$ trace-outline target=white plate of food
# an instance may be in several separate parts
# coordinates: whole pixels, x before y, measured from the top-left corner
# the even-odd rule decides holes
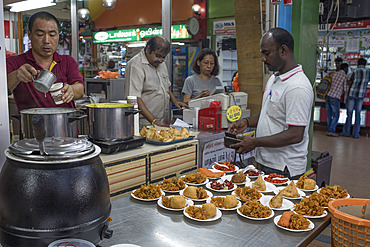
[[[188,218],[196,221],[203,222],[208,222],[217,220],[221,218],[222,214],[222,213],[217,207],[216,210],[216,216],[203,220],[201,219],[197,219],[190,216],[186,211],[187,206],[183,211],[183,214]],[[202,205],[195,205],[197,206],[193,206],[196,207],[202,207]]]
[[[179,194],[184,196],[186,198],[191,200],[195,202],[201,202],[207,200],[207,198],[211,198],[213,196],[212,192],[205,190],[207,194],[207,197],[206,198],[198,199],[191,198],[187,197],[184,195],[183,194],[184,190],[181,190]]]
[[[135,190],[131,192],[131,196],[136,199],[142,201],[155,201],[159,199],[160,198],[162,197],[160,195],[158,198],[150,199],[146,199],[135,196],[135,194],[134,194],[137,189],[135,189]],[[161,195],[163,195],[164,197],[165,194],[161,189]]]
[[[311,190],[302,189],[297,187],[297,189],[299,189],[305,192],[313,192],[319,189],[318,185],[315,185],[315,188]],[[296,186],[298,181],[298,180],[293,180],[295,184]]]
[[[259,201],[260,201],[262,205],[267,206],[274,210],[291,210],[293,208],[294,204],[294,203],[286,199],[283,199],[283,202],[281,207],[277,208],[271,208],[269,204],[270,201],[273,197],[274,196],[266,195],[262,197],[261,197]]]
[[[305,197],[306,195],[303,191],[297,188],[297,190],[300,196],[298,197],[288,197],[284,195],[283,194],[283,198],[288,199],[293,199],[293,200],[297,199],[301,199]],[[286,187],[276,187],[276,189],[274,191],[275,195],[276,194],[280,193],[278,192],[284,189]]]
[[[217,205],[215,204],[218,209],[225,211],[230,211],[235,210],[241,206],[242,204],[238,199],[238,203],[237,206],[236,206],[232,208],[217,207]],[[209,203],[211,203],[211,198],[207,198],[206,202]],[[226,198],[226,196],[215,196],[218,197]]]
[[[259,190],[259,192],[266,193],[275,192],[273,191],[277,188],[274,184],[266,182],[265,181],[266,189],[267,190],[263,191]],[[249,182],[244,185],[247,186],[248,186],[252,188],[252,183],[254,182]]]
[[[273,217],[274,217],[274,212],[275,211],[271,210],[271,214],[267,217],[261,218],[256,218],[245,215],[244,214],[240,212],[240,208],[237,209],[237,214],[239,214],[239,215],[248,219],[253,220],[260,221],[269,219]]]
[[[230,189],[228,189],[229,187],[226,187],[222,189],[215,189],[218,187],[212,187],[212,185],[217,184],[221,185],[222,186],[220,187],[225,186],[226,181],[222,179],[221,181],[219,180],[214,180],[206,184],[206,188],[213,191],[218,192],[229,192],[234,191],[237,187],[238,186],[234,184],[229,181],[230,186],[232,185],[233,187]]]
[[[350,195],[347,191],[347,196],[343,198],[350,198]],[[329,198],[333,200],[340,199],[344,199],[342,198]],[[321,193],[320,192],[322,188],[321,187],[318,191],[317,189],[317,193]]]
[[[328,214],[326,210],[324,210],[322,215],[316,216],[303,215],[302,213],[302,215],[307,218],[317,219],[318,218],[322,218],[326,216],[328,215],[326,214]],[[295,210],[294,212],[298,214]]]
[[[183,208],[179,208],[181,209],[167,207],[163,205],[162,197],[160,197],[158,201],[157,202],[157,203],[161,208],[172,211],[181,211],[188,206],[193,206],[194,204],[194,202],[192,200],[188,199],[185,197],[184,196],[185,200],[185,207]],[[170,198],[174,196],[174,195],[170,196],[167,196]]]
[[[201,186],[206,184],[210,181],[209,180],[207,177],[206,180],[203,182],[198,184],[194,183],[191,183],[184,181],[186,185],[191,186]],[[182,176],[179,178],[185,178],[186,175]]]
[[[239,167],[231,164],[229,165],[221,164],[222,163],[218,164],[214,164],[212,167],[212,169],[219,171],[225,172],[227,174],[235,172],[238,172],[239,171]],[[228,169],[224,166],[227,166],[234,167],[234,170],[221,170],[224,169],[219,167],[225,167],[223,168]]]
[[[277,224],[280,219],[282,215],[279,215],[275,217],[274,220],[275,225],[280,228],[288,231],[297,232],[302,232],[309,231],[313,229],[314,229],[314,225],[313,222],[307,219],[309,222],[310,223],[307,229],[298,230],[296,229],[292,229],[281,226]]]
[[[251,181],[249,177],[246,177],[245,181],[240,183],[233,182],[235,184],[239,186],[241,186],[245,185],[245,184],[250,182]],[[233,176],[234,175],[226,175],[220,178],[226,180],[228,180],[232,182],[233,181],[231,181]]]
[[[265,182],[271,183],[275,185],[285,185],[290,183],[290,180],[286,177],[275,177],[275,176],[271,174],[269,175],[264,175],[263,178]]]
[[[168,180],[160,182],[158,185],[161,189],[163,191],[169,193],[179,193],[180,191],[181,190],[185,189],[187,186],[185,182],[181,181],[184,188],[181,189],[181,184],[180,186],[179,184],[180,182],[176,180],[181,180],[179,179],[173,178]],[[170,189],[174,189],[177,188],[177,190],[167,190]],[[164,189],[165,188],[167,189]]]

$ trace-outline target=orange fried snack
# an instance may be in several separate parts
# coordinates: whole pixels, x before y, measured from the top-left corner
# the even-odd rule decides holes
[[[291,216],[295,213],[292,211],[286,211],[288,212],[284,212],[280,218],[277,224],[281,226],[286,227],[287,227],[288,229]]]
[[[160,197],[161,196],[161,192],[159,187],[156,185],[151,184],[147,186],[145,185],[141,185],[141,188],[137,189],[134,193],[135,196],[142,199],[155,199]]]
[[[214,172],[206,168],[199,168],[198,171],[199,172],[207,176],[208,177],[214,178],[218,178],[226,174],[223,172]]]

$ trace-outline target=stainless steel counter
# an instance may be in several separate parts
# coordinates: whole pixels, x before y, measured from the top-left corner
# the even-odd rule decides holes
[[[114,231],[112,239],[104,240],[100,245],[103,247],[108,247],[113,245],[126,243],[135,244],[145,247],[162,247],[173,246],[184,247],[203,246],[222,247],[256,246],[261,247],[272,246],[276,247],[293,246],[305,246],[315,238],[330,222],[329,215],[322,219],[314,219],[310,220],[315,224],[314,230],[307,232],[294,233],[278,228],[273,222],[273,218],[265,221],[257,221],[249,220],[240,216],[234,211],[230,212],[224,211],[221,218],[213,222],[199,222],[191,220],[185,217],[182,212],[174,212],[162,209],[157,204],[157,202],[145,202],[139,201],[129,196],[112,201],[112,211],[111,216],[113,220],[110,224],[110,228]],[[280,215],[284,211],[275,211],[275,215]]]

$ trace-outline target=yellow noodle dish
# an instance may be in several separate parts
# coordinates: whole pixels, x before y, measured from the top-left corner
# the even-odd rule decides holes
[[[131,104],[119,103],[98,103],[94,104],[90,104],[86,105],[86,107],[95,108],[120,108],[131,107],[135,106]]]

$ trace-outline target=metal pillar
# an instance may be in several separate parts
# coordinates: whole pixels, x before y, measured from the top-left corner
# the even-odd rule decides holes
[[[0,113],[2,117],[0,119],[0,167],[1,169],[5,160],[5,156],[4,152],[10,144],[9,122],[8,103],[7,79],[6,68],[6,59],[5,44],[4,21],[3,1],[0,1],[0,10],[1,8],[0,15]]]
[[[71,56],[75,59],[77,63],[79,63],[78,50],[78,32],[79,26],[77,14],[77,0],[71,0],[71,38],[72,52]]]
[[[171,34],[172,14],[172,0],[162,0],[162,36],[170,42],[170,51],[165,62],[166,64],[169,75],[170,80],[172,83],[172,47]]]

